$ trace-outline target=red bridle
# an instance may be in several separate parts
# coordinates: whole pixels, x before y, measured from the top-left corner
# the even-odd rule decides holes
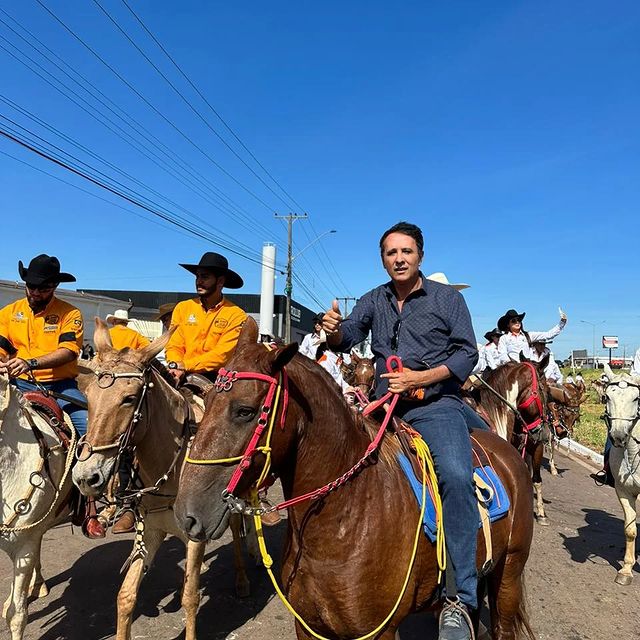
[[[540,395],[537,374],[535,367],[529,362],[523,362],[530,369],[532,378],[532,382],[530,394],[523,402],[517,405],[518,410],[529,408],[531,404],[535,403],[538,410],[538,417],[531,423],[527,424],[523,424],[523,428],[526,433],[529,433],[539,428],[543,421],[544,411],[542,400]]]

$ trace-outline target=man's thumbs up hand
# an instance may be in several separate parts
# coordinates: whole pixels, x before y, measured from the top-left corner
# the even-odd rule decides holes
[[[339,326],[343,319],[339,307],[338,301],[334,299],[332,303],[332,307],[323,315],[322,327],[328,335],[335,333],[339,330]]]

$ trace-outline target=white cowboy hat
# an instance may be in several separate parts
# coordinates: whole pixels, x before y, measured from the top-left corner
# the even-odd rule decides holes
[[[463,283],[454,284],[449,282],[446,276],[443,272],[436,272],[426,276],[426,278],[435,282],[451,286],[456,290],[460,290],[465,289],[470,287],[470,285]]]
[[[120,320],[124,320],[128,323],[130,321],[127,310],[122,309],[118,309],[112,314],[108,314],[106,317],[106,322],[108,323],[115,319]]]

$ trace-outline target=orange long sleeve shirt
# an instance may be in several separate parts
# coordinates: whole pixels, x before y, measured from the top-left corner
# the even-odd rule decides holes
[[[34,314],[25,297],[0,309],[0,357],[17,357],[25,359],[38,358],[53,352],[62,346],[78,355],[83,345],[83,324],[81,312],[70,304],[54,297],[42,312]],[[38,382],[48,382],[76,378],[78,374],[77,358],[54,369],[38,369],[32,372]]]
[[[172,315],[172,324],[177,327],[166,348],[166,358],[168,362],[173,361],[183,363],[186,370],[190,372],[207,372],[217,370],[227,362],[236,346],[242,325],[248,316],[241,308],[223,298],[213,309],[205,310],[198,298],[177,303]]]

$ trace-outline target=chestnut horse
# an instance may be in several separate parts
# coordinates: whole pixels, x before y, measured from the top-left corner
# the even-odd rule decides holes
[[[144,486],[138,506],[144,525],[141,544],[136,539],[117,601],[117,640],[130,640],[132,617],[142,579],[150,567],[156,553],[167,534],[178,536],[187,546],[182,603],[186,616],[185,640],[196,640],[196,616],[200,598],[198,589],[205,544],[190,541],[176,525],[172,509],[179,482],[180,471],[190,438],[190,415],[187,400],[173,385],[173,381],[153,359],[165,346],[171,334],[166,333],[142,349],[113,349],[106,325],[97,318],[94,338],[98,353],[85,370],[87,380],[83,385],[89,408],[88,430],[78,447],[79,459],[73,470],[73,481],[84,495],[98,497],[104,494],[113,475],[117,473],[120,456],[125,447],[133,449],[137,459],[139,477]],[[237,574],[236,589],[239,595],[248,595],[249,587],[240,545],[241,520],[236,516],[231,520]]]
[[[394,438],[386,434],[374,463],[368,464],[340,488],[317,500],[300,503],[290,507],[282,573],[284,591],[296,611],[315,632],[331,638],[355,638],[372,631],[388,616],[400,594],[399,606],[385,627],[375,636],[380,640],[392,640],[402,619],[414,611],[435,605],[438,589],[437,549],[423,534],[418,537],[415,564],[410,565],[419,511],[415,498],[397,461],[399,447]],[[242,455],[250,441],[263,446],[265,436],[257,437],[264,422],[264,406],[268,404],[275,384],[264,382],[282,374],[289,403],[286,412],[280,407],[271,437],[271,471],[280,478],[286,499],[314,490],[340,477],[361,458],[378,426],[350,409],[330,376],[306,358],[296,356],[296,343],[271,352],[256,343],[258,329],[251,317],[245,322],[236,351],[208,399],[206,412],[192,446],[191,459],[203,461],[225,459],[222,464],[185,464],[175,507],[177,521],[191,539],[200,541],[219,537],[226,528],[230,515],[226,489],[237,464],[227,459]],[[473,435],[484,448],[511,498],[509,514],[492,525],[494,567],[479,583],[480,594],[487,586],[494,640],[534,639],[523,600],[523,573],[533,533],[531,481],[527,469],[513,447],[494,434],[479,431]],[[231,499],[237,502],[246,497],[264,470],[266,453],[262,450],[243,460],[241,478]],[[478,567],[484,563],[485,546],[483,536],[479,534]],[[297,638],[306,639],[313,637],[296,621]],[[401,590],[408,568],[412,566],[405,592]]]
[[[544,508],[542,489],[541,469],[545,443],[549,441],[549,431],[544,421],[547,416],[547,400],[548,388],[543,369],[548,365],[549,354],[539,362],[530,362],[521,354],[521,363],[509,362],[487,373],[483,379],[485,383],[480,388],[480,403],[499,435],[516,446],[524,454],[529,454],[536,499],[535,515],[538,523],[545,526],[549,524]]]

